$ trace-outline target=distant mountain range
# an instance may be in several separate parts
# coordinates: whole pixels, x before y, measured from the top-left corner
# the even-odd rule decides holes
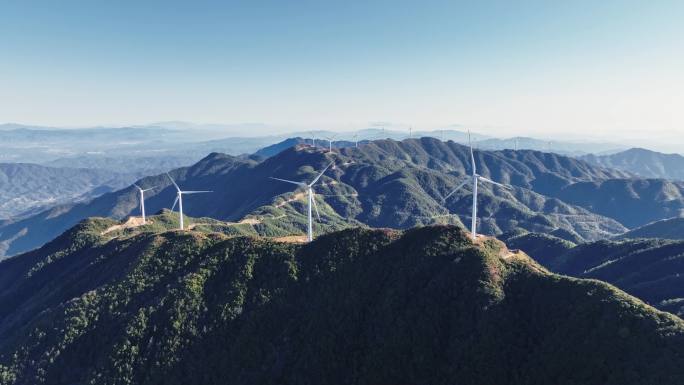
[[[443,226],[421,228],[404,231],[351,229],[322,236],[310,244],[300,245],[250,237],[230,237],[217,232],[163,230],[169,213],[151,219],[153,228],[121,229],[115,220],[95,218],[82,222],[42,248],[0,263],[0,374],[3,384],[166,384],[170,385],[255,384],[506,384],[592,384],[615,385],[684,383],[684,321],[670,314],[663,313],[603,282],[553,275],[523,253],[512,251],[497,240],[482,238],[473,244],[463,229]]]
[[[572,156],[576,156],[599,153],[608,153],[617,152],[625,148],[623,145],[613,143],[579,142],[551,140],[545,140],[527,137],[513,137],[504,139],[496,138],[490,138],[476,141],[475,144],[479,149],[494,150],[504,150],[508,149],[519,150],[525,149],[546,152],[550,152]]]
[[[383,139],[403,140],[409,138],[433,137],[445,141],[451,140],[463,144],[468,144],[467,128],[459,126],[430,131],[422,130],[410,131],[408,127],[397,127],[389,125],[386,129],[374,127],[345,132],[322,130],[303,131],[295,129],[285,135],[282,127],[278,129],[261,124],[221,125],[211,124],[200,125],[182,122],[160,122],[155,124],[139,126],[75,128],[70,129],[9,124],[0,125],[0,162],[42,163],[48,165],[57,159],[63,167],[82,167],[90,163],[115,171],[141,171],[151,173],[166,165],[187,166],[193,164],[211,152],[219,152],[235,155],[251,154],[262,148],[276,144],[288,138],[298,137],[317,140],[321,146],[329,138],[335,141],[338,147],[345,147],[357,141],[369,141]],[[502,139],[494,138],[473,132],[472,139],[477,147],[485,150],[527,149],[571,155],[594,153],[616,152],[624,148],[617,144],[603,143],[585,143],[565,141],[549,141],[525,137]]]
[[[677,154],[665,154],[641,148],[633,148],[628,150],[609,155],[586,155],[579,158],[596,165],[622,170],[641,177],[650,178],[661,178],[677,180],[684,180],[684,156]]]
[[[227,137],[226,132],[213,128],[182,129],[153,126],[79,128],[81,129],[63,129],[10,125],[0,126],[0,162],[42,163],[48,165],[55,164],[66,167],[81,167],[94,168],[90,164],[113,171],[142,172],[149,172],[163,168],[170,164],[176,167],[191,165],[211,152],[224,152],[237,155],[247,153],[252,153],[260,148],[281,141],[283,136],[241,137]]]
[[[408,228],[420,224],[469,222],[471,199],[468,186],[443,202],[443,198],[459,183],[470,169],[468,148],[453,142],[444,143],[431,137],[401,141],[381,140],[354,147],[336,149],[333,153],[306,145],[290,148],[264,160],[218,154],[212,154],[191,167],[174,170],[172,174],[184,188],[216,191],[211,195],[191,197],[186,204],[186,214],[236,222],[249,215],[260,220],[282,217],[280,231],[298,233],[304,229],[302,202],[291,194],[289,185],[267,179],[272,176],[295,180],[313,179],[315,172],[334,160],[337,166],[324,176],[322,185],[318,188],[320,205],[323,209],[323,220],[317,231],[327,231],[361,223],[374,227]],[[569,157],[531,151],[508,151],[498,152],[476,151],[476,160],[480,174],[515,187],[511,191],[483,185],[479,196],[480,212],[480,231],[486,234],[497,234],[520,228],[538,232],[564,231],[582,239],[594,239],[610,237],[626,232],[627,228],[614,219],[595,214],[580,205],[567,203],[557,197],[576,184],[591,183],[623,177],[624,173],[596,167]],[[132,187],[113,193],[104,195],[88,203],[57,207],[26,219],[0,225],[0,255],[11,255],[40,246],[83,219],[92,216],[109,216],[117,218],[138,214],[138,195]],[[140,186],[158,186],[158,190],[149,193],[146,205],[150,213],[170,207],[175,193],[164,174],[139,180]],[[626,207],[638,213],[646,203],[636,200]],[[599,201],[604,198],[599,194],[594,200]],[[595,202],[579,202],[589,206]]]
[[[196,156],[192,155],[184,156],[180,154],[176,154],[168,157],[162,156],[146,156],[126,155],[117,157],[104,155],[89,154],[71,157],[59,158],[45,163],[52,167],[79,168],[83,168],[105,170],[117,173],[129,173],[134,172],[140,175],[153,175],[193,164],[198,160]]]
[[[49,167],[34,164],[16,163],[0,163],[0,220],[38,212],[57,205],[77,201],[87,201],[105,193],[117,190],[128,185],[140,177],[140,174],[126,173],[117,173],[106,170],[77,168]]]

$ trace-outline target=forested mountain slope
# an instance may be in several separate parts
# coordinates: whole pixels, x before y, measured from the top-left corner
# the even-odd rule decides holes
[[[557,273],[583,278],[592,278],[608,282],[658,308],[684,317],[684,241],[677,241],[661,239],[645,239],[614,241],[605,240],[576,245],[552,236],[531,233],[507,238],[506,241],[511,247],[520,248],[546,267]]]
[[[228,382],[235,384],[500,384],[505,383],[576,384],[580,383],[629,384],[681,383],[684,379],[684,320],[658,311],[604,283],[552,275],[522,253],[509,252],[501,242],[482,238],[474,245],[463,230],[453,227],[425,227],[404,232],[352,229],[326,235],[305,246],[267,240],[192,231],[110,233],[100,235],[117,222],[91,218],[42,248],[0,263],[0,378],[2,384],[221,384]]]

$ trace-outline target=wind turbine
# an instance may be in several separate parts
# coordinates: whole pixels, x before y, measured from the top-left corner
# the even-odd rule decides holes
[[[470,135],[470,131],[468,133],[472,173],[471,177],[473,186],[473,201],[472,205],[471,228],[472,239],[476,240],[477,235],[476,231],[477,219],[477,203],[478,185],[478,181],[481,181],[493,184],[508,189],[511,187],[493,181],[476,173],[476,167]],[[446,196],[443,198],[443,202],[466,184],[468,181],[467,179],[459,185]]]
[[[325,137],[326,141],[327,139],[329,143],[329,152],[332,152],[332,143],[333,139],[338,135],[336,134],[329,137]]]
[[[172,207],[171,210],[172,212],[175,207],[177,203],[179,206],[180,230],[184,230],[183,207],[183,203],[182,198],[183,194],[188,194],[207,193],[214,192],[212,191],[182,191],[170,175],[167,172],[167,175],[173,184],[177,191],[177,195]]]
[[[307,239],[310,243],[313,239],[312,216],[312,205],[315,210],[317,216],[320,222],[320,215],[317,206],[313,197],[313,187],[327,170],[330,167],[334,164],[334,161],[327,166],[315,177],[311,183],[299,182],[283,179],[272,177],[269,178],[272,179],[297,185],[298,186],[306,189],[308,197],[308,207],[307,212],[308,218],[307,235]]]
[[[142,220],[142,224],[145,224],[146,222],[145,206],[144,199],[144,192],[152,190],[157,187],[146,188],[148,189],[143,189],[139,186],[136,184],[133,185],[139,190],[140,198],[140,205]]]

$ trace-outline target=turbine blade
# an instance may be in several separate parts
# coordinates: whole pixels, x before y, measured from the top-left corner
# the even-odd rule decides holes
[[[214,191],[181,191],[181,194],[188,194],[205,193],[211,193]]]
[[[314,185],[327,170],[330,167],[334,164],[334,161],[332,161],[329,165],[325,167],[315,179],[309,184],[308,185],[309,187]]]
[[[152,190],[157,188],[157,186],[155,186],[145,189],[141,190],[144,192]]]
[[[179,193],[181,191],[179,187],[174,180],[170,175],[168,172],[166,173],[168,177]]]
[[[272,179],[276,180],[293,184],[300,186],[306,186],[306,184],[302,182],[297,182],[289,180],[278,178],[272,177],[268,177],[271,179]]]
[[[321,219],[317,205],[315,198],[315,194],[313,194],[312,199],[313,207],[314,207],[319,223],[321,220]]]
[[[139,190],[146,191],[141,188],[141,187],[134,183],[133,186],[134,186]]]
[[[509,186],[493,181],[485,177],[478,175],[477,174],[478,179],[488,183],[494,184],[509,190],[511,190],[513,189]]]
[[[442,199],[442,202],[446,201],[447,197],[448,198],[463,187],[469,180],[467,179],[459,185],[446,196]]]
[[[179,196],[177,195],[175,200],[174,201],[173,205],[171,209],[172,212],[175,209],[177,202],[178,204]]]

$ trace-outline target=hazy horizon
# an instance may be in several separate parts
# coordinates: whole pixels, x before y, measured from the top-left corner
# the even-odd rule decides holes
[[[508,135],[497,130],[497,127],[482,127],[458,124],[429,127],[419,127],[406,124],[387,122],[369,122],[365,125],[330,128],[321,126],[284,126],[270,125],[258,122],[236,123],[202,123],[178,121],[158,121],[156,122],[116,125],[118,124],[101,124],[90,126],[61,126],[51,125],[47,126],[10,122],[0,123],[0,127],[13,125],[37,128],[62,129],[80,129],[134,127],[157,127],[190,130],[202,130],[213,133],[212,138],[243,137],[247,138],[266,137],[285,137],[295,134],[308,137],[309,132],[322,131],[337,132],[339,140],[352,139],[352,133],[364,130],[379,130],[384,129],[396,133],[403,133],[408,137],[410,127],[413,133],[432,133],[436,138],[441,135],[440,131],[454,131],[467,132],[493,139],[527,138],[545,141],[553,141],[579,144],[583,143],[594,144],[615,144],[615,150],[626,149],[631,147],[644,148],[659,152],[684,154],[677,140],[673,141],[666,136],[653,135],[648,138],[640,137],[638,132],[634,133],[627,133],[619,137],[614,137],[593,133],[586,135],[569,132],[534,133],[521,130],[520,134]],[[199,138],[196,140],[212,140],[208,138]]]
[[[677,151],[684,143],[684,110],[680,106],[684,91],[684,3],[675,1],[623,1],[555,3],[536,1],[514,4],[503,1],[480,3],[437,1],[425,3],[375,1],[334,3],[300,2],[133,2],[99,3],[73,1],[37,6],[20,2],[0,5],[0,46],[4,53],[0,68],[0,121],[31,125],[64,127],[144,125],[148,122],[179,121],[234,125],[252,122],[285,130],[329,129],[343,132],[366,127],[372,122],[384,121],[418,130],[432,130],[457,125],[494,137],[530,136],[546,139],[641,143],[665,151]]]

